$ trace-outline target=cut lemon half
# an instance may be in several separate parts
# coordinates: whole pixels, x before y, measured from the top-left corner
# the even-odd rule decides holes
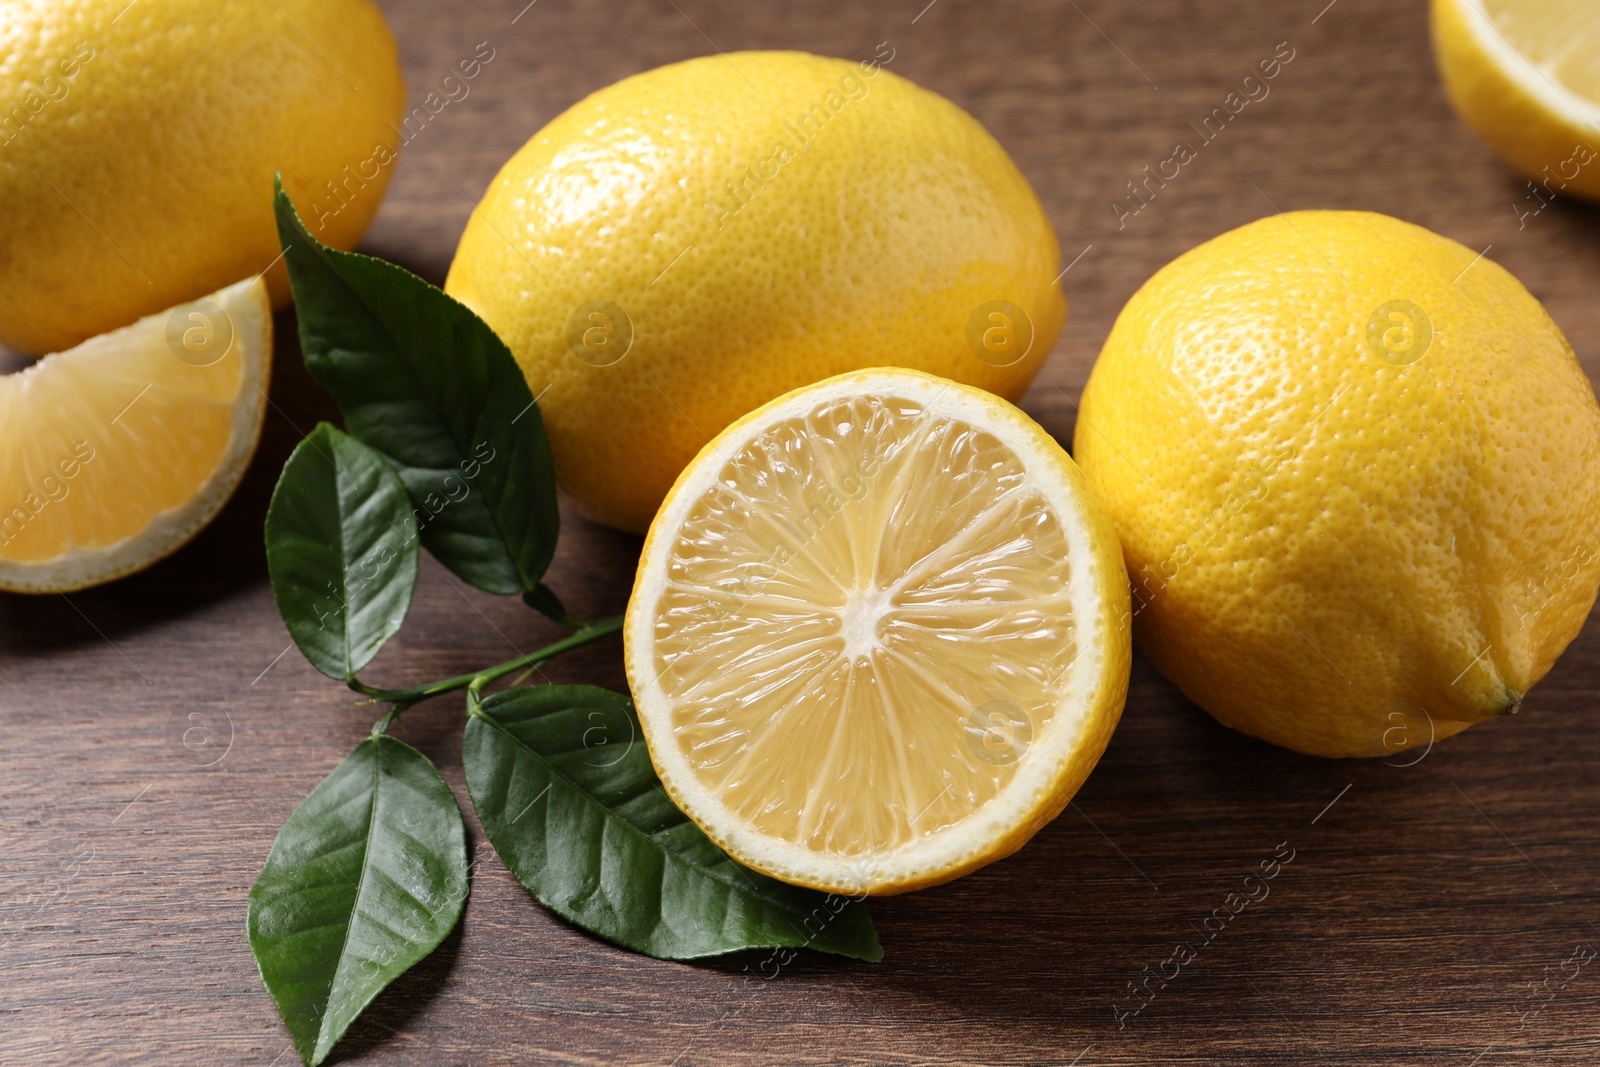
[[[625,621],[627,671],[652,759],[667,793],[719,846],[750,867],[787,881],[835,892],[889,894],[946,881],[1013,852],[1063,808],[1100,757],[1124,704],[1131,655],[1126,574],[1114,529],[1073,462],[1057,443],[1018,409],[986,392],[918,372],[877,368],[835,377],[770,402],[720,433],[680,476],[650,528]]]
[[[262,425],[271,360],[271,315],[265,284],[257,277],[46,357],[20,372],[0,378],[0,589],[30,593],[65,592],[102,583],[144,568],[182,546],[213,518],[235,489],[256,447]]]
[[[1520,220],[1558,192],[1600,198],[1600,5],[1593,0],[1434,0],[1432,11],[1435,50],[1448,94],[1465,121],[1507,161],[1538,185],[1527,205],[1514,205]]]

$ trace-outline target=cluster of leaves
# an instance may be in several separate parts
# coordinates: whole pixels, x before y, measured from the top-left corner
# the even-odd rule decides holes
[[[456,798],[427,756],[386,733],[398,715],[420,700],[465,689],[467,712],[462,758],[470,798],[492,846],[518,880],[547,908],[610,942],[659,958],[689,959],[749,948],[808,947],[870,961],[883,954],[863,903],[840,903],[745,869],[722,852],[669,801],[655,775],[628,696],[588,686],[516,686],[485,695],[486,686],[620,629],[620,618],[584,624],[541,582],[557,543],[558,515],[550,451],[537,404],[507,348],[478,316],[430,284],[383,260],[325,248],[309,235],[281,187],[274,200],[307,368],[341,408],[345,432],[323,422],[300,443],[286,464],[267,515],[266,546],[275,599],[296,646],[318,670],[388,708],[366,739],[298,806],[279,833],[248,899],[248,937],[263,978],[306,1064],[321,1063],[362,1010],[395,978],[435,949],[459,921],[468,891],[466,832]],[[461,579],[492,594],[517,595],[573,633],[529,655],[430,685],[385,691],[356,677],[402,625],[411,602],[422,547]]]

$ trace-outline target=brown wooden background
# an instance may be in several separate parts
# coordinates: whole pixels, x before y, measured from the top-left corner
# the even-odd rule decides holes
[[[1426,1064],[1600,1064],[1600,964],[1560,967],[1582,945],[1600,949],[1600,739],[1594,731],[1600,632],[1591,625],[1513,719],[1482,724],[1409,768],[1305,758],[1227,732],[1138,660],[1122,728],[1074,806],[1019,855],[949,886],[872,905],[889,955],[879,967],[806,957],[769,982],[741,972],[758,957],[687,967],[610,948],[550,917],[513,882],[468,814],[477,865],[464,926],[355,1025],[342,1050],[345,1061],[378,1064]],[[1593,374],[1600,370],[1600,210],[1559,202],[1518,228],[1521,186],[1450,113],[1433,74],[1422,0],[928,1],[763,4],[716,0],[388,0],[414,101],[485,40],[497,51],[464,100],[449,105],[405,151],[391,193],[364,247],[441,281],[474,199],[504,159],[541,125],[586,93],[630,73],[715,49],[789,47],[861,59],[888,41],[894,70],[950,97],[991,127],[1038,189],[1071,260],[1067,331],[1023,405],[1061,440],[1071,441],[1074,400],[1117,311],[1143,278],[1193,244],[1279,208],[1357,207],[1397,214],[1490,253],[1543,299]],[[140,576],[66,599],[0,598],[0,1064],[289,1064],[296,1060],[245,944],[245,897],[279,824],[366,731],[372,717],[290,651],[267,584],[260,529],[271,484],[298,436],[332,411],[302,371],[289,317],[280,315],[276,378],[263,448],[241,492],[213,527],[180,554]],[[465,591],[426,561],[410,625],[367,675],[387,685],[441,678],[542,644],[554,629],[519,604]],[[1296,53],[1270,88],[1120,232],[1109,204],[1285,40]],[[569,516],[550,582],[591,618],[623,609],[639,542]],[[1281,841],[1296,851],[1264,902],[1249,907],[1135,1018],[1127,983],[1158,967]],[[462,797],[458,701],[417,708],[398,731],[434,758]],[[610,642],[560,661],[548,677],[623,687],[619,645]],[[196,768],[178,736],[201,714],[222,759]]]

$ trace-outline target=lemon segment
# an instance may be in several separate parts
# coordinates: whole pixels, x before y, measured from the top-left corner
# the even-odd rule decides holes
[[[46,358],[0,381],[0,530],[0,589],[36,593],[65,592],[137,571],[180,547],[216,514],[236,486],[256,446],[263,419],[271,358],[271,315],[265,283],[257,277]]]
[[[1537,194],[1542,200],[1561,192],[1600,198],[1600,8],[1590,0],[1433,0],[1432,16],[1435,53],[1449,97],[1466,122],[1507,161],[1543,188]]]
[[[872,370],[834,378],[776,400],[727,429],[684,471],[650,530],[626,622],[628,672],[654,762],[670,795],[715,840],[742,862],[779,878],[833,891],[889,893],[944,881],[1011,852],[1062,808],[1098,758],[1120,713],[1129,666],[1126,579],[1112,529],[1069,457],[1017,409],[981,391],[910,371]]]

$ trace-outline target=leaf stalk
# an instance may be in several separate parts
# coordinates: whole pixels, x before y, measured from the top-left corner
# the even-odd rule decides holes
[[[403,689],[383,689],[367,685],[356,678],[349,679],[348,685],[352,690],[370,698],[371,702],[387,702],[395,705],[380,723],[385,727],[394,716],[412,705],[434,697],[465,688],[475,695],[488,685],[509,674],[540,666],[564,653],[620,631],[625,617],[619,615],[583,624],[566,638],[500,664],[426,685]]]

